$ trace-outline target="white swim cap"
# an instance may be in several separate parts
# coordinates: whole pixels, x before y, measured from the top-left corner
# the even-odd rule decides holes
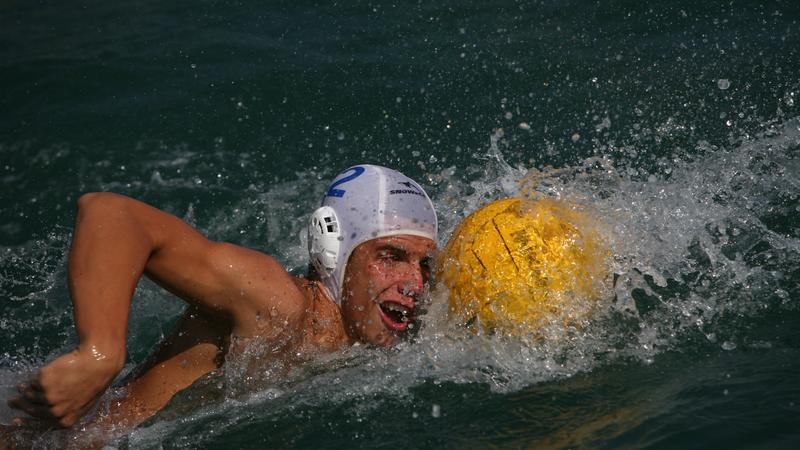
[[[433,203],[423,189],[414,181],[397,171],[380,166],[366,165],[353,166],[336,176],[323,197],[322,206],[313,213],[308,232],[308,243],[311,263],[336,302],[340,304],[346,265],[353,250],[363,242],[382,237],[398,235],[411,235],[429,238],[435,242],[437,235],[437,219]]]

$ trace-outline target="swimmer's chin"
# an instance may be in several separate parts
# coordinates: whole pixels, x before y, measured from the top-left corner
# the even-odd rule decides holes
[[[397,342],[397,338],[392,334],[383,334],[378,337],[374,343],[375,346],[385,349],[389,349],[395,346]]]

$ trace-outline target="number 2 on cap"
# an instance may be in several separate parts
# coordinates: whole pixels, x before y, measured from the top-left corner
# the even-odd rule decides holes
[[[337,189],[336,187],[345,183],[351,181],[359,176],[365,172],[364,167],[356,166],[350,169],[354,172],[349,175],[340,179],[332,184],[326,194],[326,196],[335,197],[343,197],[346,191],[342,189]]]

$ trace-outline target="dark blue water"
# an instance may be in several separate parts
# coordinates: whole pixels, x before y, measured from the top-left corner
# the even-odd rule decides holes
[[[296,271],[306,266],[305,224],[328,179],[347,165],[363,162],[392,166],[421,181],[436,202],[442,229],[441,245],[460,218],[490,199],[526,192],[572,200],[595,212],[613,251],[614,295],[590,324],[580,330],[554,329],[546,342],[470,335],[448,324],[441,306],[447,294],[436,292],[416,340],[389,353],[356,347],[244,393],[234,392],[245,363],[231,360],[227,371],[178,396],[165,411],[111,445],[125,448],[335,448],[339,447],[464,448],[796,448],[800,442],[800,221],[800,4],[794,1],[620,2],[504,0],[495,2],[186,2],[4,2],[0,9],[0,398],[8,398],[16,381],[76,343],[66,285],[66,259],[77,197],[85,191],[110,190],[134,196],[180,216],[210,236],[268,252]],[[149,282],[142,282],[134,300],[127,370],[139,363],[180,314],[182,305]],[[51,447],[64,436],[54,431],[37,437],[38,447]],[[14,416],[2,405],[0,424]]]

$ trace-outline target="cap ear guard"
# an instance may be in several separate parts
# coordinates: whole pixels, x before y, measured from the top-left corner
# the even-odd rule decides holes
[[[336,266],[337,260],[341,243],[341,230],[339,221],[333,208],[329,206],[322,206],[315,211],[312,215],[308,231],[308,238],[310,258],[312,263],[318,271],[331,275]]]

